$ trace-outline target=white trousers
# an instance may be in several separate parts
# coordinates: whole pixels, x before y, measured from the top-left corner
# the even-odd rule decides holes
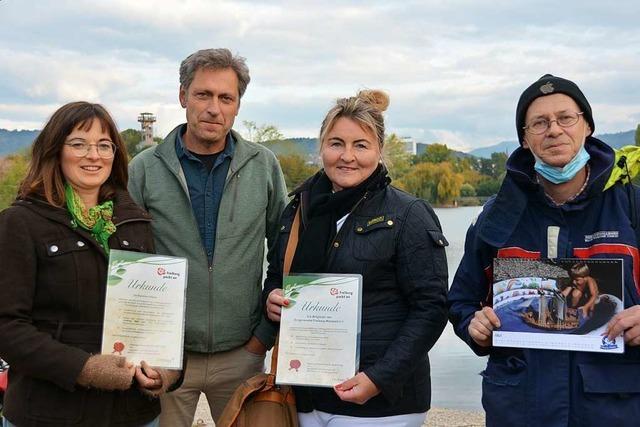
[[[363,426],[406,427],[422,427],[426,419],[427,412],[384,417],[376,417],[372,418],[366,417],[355,417],[332,414],[315,410],[309,413],[298,413],[300,427],[340,427]]]

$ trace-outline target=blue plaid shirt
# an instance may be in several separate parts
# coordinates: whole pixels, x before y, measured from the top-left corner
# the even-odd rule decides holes
[[[182,137],[186,130],[186,123],[179,132],[175,149],[186,179],[193,212],[198,225],[200,236],[210,264],[213,259],[218,213],[223,190],[236,143],[230,131],[227,135],[225,148],[218,156],[210,172],[202,162],[186,149]]]

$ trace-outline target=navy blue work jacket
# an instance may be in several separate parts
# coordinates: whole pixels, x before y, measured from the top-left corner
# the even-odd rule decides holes
[[[507,175],[497,196],[485,205],[482,212],[467,233],[464,255],[448,294],[449,314],[456,333],[479,355],[490,355],[484,372],[482,401],[486,414],[487,426],[543,426],[548,427],[587,426],[637,426],[640,421],[640,348],[628,346],[624,354],[613,354],[569,351],[480,347],[468,335],[468,326],[475,312],[483,305],[491,305],[492,262],[494,258],[560,258],[622,258],[624,262],[624,301],[627,308],[640,303],[640,258],[636,236],[630,220],[631,197],[638,199],[639,191],[618,183],[608,190],[602,191],[614,165],[614,152],[610,147],[590,136],[585,144],[590,156],[590,179],[584,192],[574,200],[561,206],[555,206],[546,196],[535,178],[532,155],[522,147],[514,152],[507,162]],[[548,227],[559,227],[556,242],[549,242]]]

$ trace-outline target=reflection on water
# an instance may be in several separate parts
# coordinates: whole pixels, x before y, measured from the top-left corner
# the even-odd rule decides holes
[[[452,408],[468,410],[481,410],[481,378],[478,373],[483,370],[487,359],[476,356],[454,333],[452,327],[448,324],[443,334],[430,352],[432,389],[432,407]],[[464,251],[464,240],[467,230],[473,219],[480,212],[480,207],[464,207],[448,209],[435,209],[442,225],[444,234],[449,242],[447,249],[447,256],[449,268],[449,282],[451,282]]]

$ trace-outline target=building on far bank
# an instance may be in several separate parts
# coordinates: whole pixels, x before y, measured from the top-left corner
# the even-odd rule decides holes
[[[140,148],[155,145],[153,137],[153,125],[157,118],[151,113],[147,112],[143,112],[138,116],[138,120],[141,124],[141,133],[142,139],[139,145]]]
[[[399,138],[403,141],[403,142],[405,146],[405,150],[409,153],[413,155],[417,155],[417,144],[415,140],[410,136],[403,136]]]

